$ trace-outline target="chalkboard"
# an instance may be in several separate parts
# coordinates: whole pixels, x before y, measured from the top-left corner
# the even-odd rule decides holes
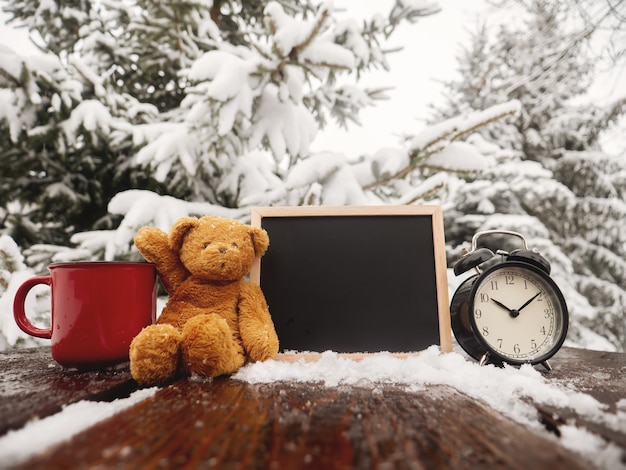
[[[251,225],[263,227],[269,234],[270,244],[266,254],[255,262],[250,274],[251,281],[260,285],[266,298],[283,351],[334,351],[344,353],[371,352],[414,352],[438,343],[443,352],[451,351],[451,338],[442,211],[439,206],[313,206],[252,208]]]

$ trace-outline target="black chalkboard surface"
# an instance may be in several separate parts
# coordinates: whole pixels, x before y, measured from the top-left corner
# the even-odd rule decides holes
[[[344,353],[389,351],[394,352],[409,352],[422,350],[433,344],[439,344],[442,351],[451,350],[451,338],[442,214],[439,206],[347,206],[343,207],[304,206],[253,208],[252,225],[260,226],[268,232],[270,239],[269,249],[261,259],[256,261],[251,272],[251,281],[260,284],[268,303],[283,351],[321,351],[330,350]]]

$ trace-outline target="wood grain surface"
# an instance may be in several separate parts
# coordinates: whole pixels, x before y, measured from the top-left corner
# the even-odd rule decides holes
[[[33,418],[43,418],[61,410],[62,406],[82,400],[91,400],[106,401],[130,394],[137,386],[131,378],[127,362],[119,367],[96,371],[81,371],[63,368],[51,358],[50,348],[43,347],[1,352],[0,357],[0,436],[12,429],[17,429]]]
[[[446,385],[429,385],[415,391],[399,385],[343,386],[329,387],[313,383],[278,382],[264,385],[254,385],[228,378],[210,380],[184,379],[159,389],[156,394],[78,434],[73,439],[42,451],[17,468],[268,468],[287,469],[408,468],[427,469],[450,468],[573,469],[594,467],[559,444],[560,429],[566,424],[584,428],[617,445],[622,451],[626,466],[626,433],[570,409],[538,405],[538,418],[550,432],[529,429],[502,416],[482,402]],[[111,370],[85,372],[63,369],[51,360],[48,347],[0,353],[0,428],[3,434],[22,425],[32,417],[43,417],[60,410],[63,405],[80,400],[108,400],[127,396],[137,388],[125,365]],[[538,368],[550,383],[589,394],[605,405],[608,412],[622,411],[622,401],[626,396],[626,354],[564,348],[551,360],[552,372]],[[279,359],[290,361],[302,359],[297,355],[287,355]],[[317,354],[303,356],[306,361],[317,360]]]
[[[127,411],[95,426],[66,443],[26,463],[23,468],[125,468],[269,468],[288,469],[311,468],[337,469],[352,468],[508,468],[512,469],[547,468],[585,468],[578,459],[563,448],[498,415],[478,402],[447,386],[433,386],[417,392],[408,393],[400,388],[389,386],[377,388],[334,387],[296,383],[253,385],[226,379],[209,382],[179,381]]]

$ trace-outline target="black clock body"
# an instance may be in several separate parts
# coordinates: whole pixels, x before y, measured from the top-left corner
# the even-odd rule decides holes
[[[451,326],[457,342],[471,357],[484,363],[521,365],[526,363],[547,365],[547,360],[559,350],[566,338],[569,322],[569,314],[563,294],[549,274],[551,265],[536,252],[528,250],[517,250],[504,255],[503,261],[482,271],[477,267],[495,255],[488,249],[481,248],[469,253],[456,264],[455,272],[459,274],[475,267],[477,273],[463,281],[451,299]]]

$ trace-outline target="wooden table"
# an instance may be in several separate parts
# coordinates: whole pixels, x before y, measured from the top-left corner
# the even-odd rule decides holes
[[[374,394],[371,388],[354,386],[326,387],[320,384],[285,382],[255,385],[227,378],[208,381],[183,379],[160,389],[154,394],[128,409],[87,429],[65,443],[43,450],[17,468],[39,469],[72,468],[260,468],[279,469],[410,468],[423,469],[450,468],[574,469],[591,468],[589,463],[559,444],[559,428],[565,423],[583,427],[621,448],[623,462],[626,467],[626,434],[578,416],[574,410],[539,407],[539,417],[548,431],[531,430],[499,414],[484,404],[449,386],[435,385],[416,392],[394,385],[379,386]],[[0,436],[36,417],[42,418],[57,412],[65,405],[81,400],[107,401],[127,396],[138,388],[125,366],[106,371],[81,373],[54,366],[48,348],[37,348],[0,353]],[[615,411],[618,401],[626,397],[626,354],[563,348],[552,360],[553,372],[543,372],[549,379],[588,393]]]

